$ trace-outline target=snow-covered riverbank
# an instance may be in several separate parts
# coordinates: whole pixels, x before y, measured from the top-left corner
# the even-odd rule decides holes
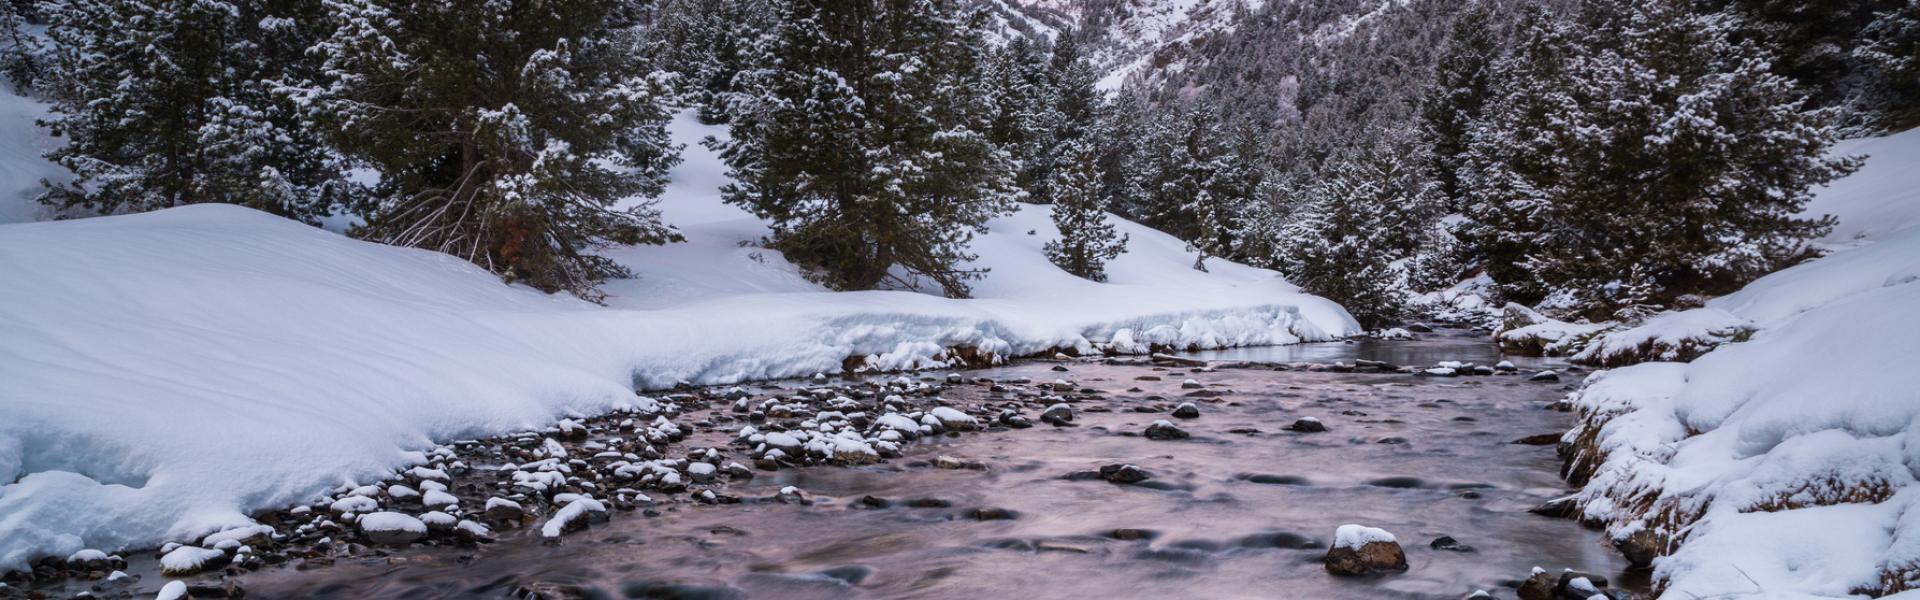
[[[1686,343],[1725,343],[1689,363],[1653,362],[1597,373],[1571,398],[1584,423],[1565,438],[1575,444],[1569,475],[1584,487],[1579,496],[1583,519],[1604,524],[1628,557],[1651,565],[1669,596],[1699,598],[1759,595],[1774,598],[1877,596],[1920,588],[1920,487],[1914,487],[1920,452],[1920,377],[1913,368],[1920,342],[1920,227],[1920,181],[1910,168],[1920,142],[1920,129],[1885,138],[1852,142],[1839,150],[1875,152],[1865,170],[1823,192],[1811,209],[1841,216],[1831,255],[1762,278],[1699,309],[1666,315],[1600,339],[1589,350],[1607,356],[1633,357],[1639,348],[1679,348]]]
[[[367,481],[416,460],[433,442],[536,426],[635,403],[633,388],[799,376],[839,370],[849,357],[863,357],[869,367],[895,369],[940,366],[950,348],[964,347],[1006,356],[1103,344],[1138,353],[1152,344],[1213,347],[1329,340],[1360,331],[1340,306],[1298,291],[1275,273],[1214,260],[1200,273],[1179,240],[1131,223],[1118,224],[1132,240],[1128,253],[1109,265],[1109,283],[1083,281],[1052,268],[1039,249],[1053,234],[1044,206],[997,219],[974,247],[989,275],[975,286],[976,300],[953,300],[907,291],[829,293],[805,281],[778,253],[740,244],[762,236],[765,226],[717,200],[718,162],[694,141],[713,130],[683,120],[675,124],[689,154],[661,208],[688,235],[688,244],[613,252],[640,277],[609,283],[609,307],[508,286],[468,263],[440,254],[364,243],[243,208],[207,204],[130,216],[0,226],[0,453],[0,568],[17,567],[34,555],[153,545],[247,522],[248,511],[307,502],[344,481]]]

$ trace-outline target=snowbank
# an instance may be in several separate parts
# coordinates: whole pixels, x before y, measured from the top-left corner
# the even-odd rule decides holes
[[[203,205],[125,216],[0,227],[0,383],[0,546],[0,568],[18,567],[34,555],[155,545],[246,523],[249,510],[311,502],[341,482],[368,482],[417,461],[430,443],[531,427],[638,403],[634,388],[836,373],[850,355],[880,369],[945,365],[948,348],[968,347],[1005,356],[1121,341],[1122,350],[1142,350],[1147,344],[1218,346],[1328,340],[1362,331],[1344,309],[1301,292],[1271,272],[1211,260],[1202,274],[1177,240],[1126,222],[1131,251],[1111,264],[1112,283],[1096,284],[1059,273],[1038,252],[1051,233],[1044,209],[1030,208],[999,220],[975,244],[990,277],[976,285],[977,300],[953,300],[912,292],[827,293],[807,282],[775,252],[739,245],[764,234],[765,226],[716,201],[717,162],[692,145],[663,208],[688,233],[688,244],[615,252],[640,278],[611,283],[609,307],[508,286],[468,263],[441,254],[368,244],[236,206]],[[682,141],[702,130],[682,120]]]
[[[1805,210],[1808,215],[1833,215],[1840,223],[1822,242],[1831,247],[1846,247],[1884,238],[1920,224],[1920,186],[1915,185],[1914,165],[1920,165],[1920,128],[1886,136],[1846,140],[1831,147],[1830,154],[1868,157],[1860,170],[1817,191]]]
[[[1583,421],[1569,436],[1569,479],[1584,486],[1579,496],[1583,519],[1605,525],[1628,558],[1649,564],[1672,597],[1712,597],[1761,594],[1783,598],[1877,595],[1920,589],[1920,488],[1915,487],[1920,458],[1920,319],[1920,228],[1905,227],[1852,239],[1864,243],[1767,276],[1700,309],[1667,315],[1597,340],[1590,351],[1603,356],[1648,339],[1681,349],[1681,338],[1728,336],[1727,342],[1690,363],[1655,362],[1596,373],[1571,398]],[[1878,196],[1828,204],[1858,214],[1920,216],[1920,198],[1908,193],[1901,202],[1867,212],[1862,206],[1881,206]],[[1863,232],[1900,219],[1877,217],[1872,227],[1841,222]],[[1903,192],[1920,189],[1916,175],[1907,173]],[[1727,333],[1736,327],[1751,333],[1747,342]],[[1879,177],[1872,161],[1859,177]]]

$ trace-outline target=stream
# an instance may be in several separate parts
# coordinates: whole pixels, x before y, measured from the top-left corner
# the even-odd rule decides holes
[[[1075,404],[1074,426],[1008,429],[914,441],[900,458],[858,467],[811,466],[764,472],[726,488],[749,501],[711,506],[660,494],[654,511],[624,513],[551,544],[532,527],[501,531],[497,542],[476,548],[418,545],[349,558],[318,568],[269,567],[240,577],[250,598],[1137,598],[1459,598],[1478,588],[1508,599],[1533,567],[1580,570],[1609,576],[1617,589],[1645,589],[1598,534],[1570,521],[1534,516],[1527,509],[1567,493],[1552,445],[1515,445],[1516,438],[1566,431],[1571,415],[1544,408],[1564,394],[1569,384],[1528,381],[1534,370],[1564,366],[1550,359],[1515,359],[1521,374],[1450,378],[1249,367],[1203,372],[1180,366],[1037,361],[961,374],[1003,381],[1064,379],[1102,393]],[[1334,343],[1194,353],[1191,357],[1216,361],[1332,362],[1364,359],[1422,366],[1449,359],[1487,364],[1503,359],[1481,334],[1444,330],[1415,341]],[[1354,578],[1330,576],[1321,564],[1336,527],[1350,522],[1384,529],[1397,536],[1411,568],[1403,573]],[[1135,486],[1065,477],[1115,463],[1137,464],[1153,477]],[[1158,419],[1173,420],[1192,437],[1158,442],[1137,434]],[[811,505],[761,502],[788,485],[812,495]],[[727,426],[689,438],[686,448],[725,447]],[[982,401],[989,388],[969,383],[943,393],[948,400]],[[1324,422],[1327,433],[1294,433],[1286,425],[1308,415]],[[1194,402],[1199,418],[1169,419],[1167,411],[1180,402]],[[975,463],[975,468],[936,468],[937,456]],[[979,520],[980,508],[1005,509],[1004,518]],[[1443,535],[1470,549],[1430,547]],[[163,580],[153,573],[139,587],[154,590]],[[679,417],[689,422],[723,405]],[[762,383],[761,391],[803,383]]]

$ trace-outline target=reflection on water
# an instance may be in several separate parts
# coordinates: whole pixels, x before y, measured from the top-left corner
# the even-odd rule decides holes
[[[1076,426],[991,432],[916,444],[905,458],[861,468],[810,467],[772,472],[729,488],[748,502],[712,507],[663,496],[657,517],[629,513],[548,546],[533,531],[503,532],[503,540],[483,549],[410,548],[391,558],[348,561],[314,571],[270,570],[248,577],[248,590],[267,598],[499,598],[529,587],[554,598],[1383,598],[1457,598],[1476,588],[1495,589],[1525,576],[1532,567],[1582,569],[1617,577],[1625,564],[1593,533],[1569,521],[1532,516],[1525,509],[1565,492],[1551,447],[1511,444],[1515,438],[1566,429],[1568,415],[1539,408],[1565,391],[1561,385],[1531,383],[1518,376],[1442,379],[1394,375],[1231,369],[1211,373],[1074,363],[1063,373],[1032,363],[983,372],[997,378],[1065,379],[1109,393],[1076,404]],[[1222,357],[1286,356],[1283,360],[1383,359],[1412,365],[1448,360],[1493,362],[1485,343],[1438,336],[1420,342],[1335,344],[1226,354]],[[1347,522],[1382,527],[1398,535],[1412,568],[1404,574],[1355,579],[1331,578],[1320,564],[1335,528]],[[1180,401],[1198,403],[1202,416],[1179,423],[1193,438],[1162,443],[1135,435]],[[1141,485],[1124,486],[1062,477],[1112,463],[1135,463],[1154,475]],[[792,484],[818,499],[811,507],[758,501]],[[1016,402],[968,384],[947,396],[962,402]],[[1312,435],[1286,432],[1284,426],[1305,415],[1322,419],[1331,431]],[[986,470],[945,470],[928,464],[940,454],[986,463]],[[1434,549],[1428,543],[1445,534],[1474,549],[1466,552]],[[978,520],[974,508],[1007,508],[1015,519]],[[1180,386],[1187,377],[1204,381],[1211,398]],[[725,446],[725,431],[686,444]],[[1018,404],[1032,417],[1047,399]]]
[[[1352,362],[1357,359],[1380,361],[1401,365],[1427,367],[1441,361],[1451,360],[1490,365],[1506,360],[1523,369],[1561,368],[1567,364],[1564,358],[1534,357],[1502,354],[1498,346],[1490,342],[1487,334],[1467,331],[1442,329],[1434,332],[1417,334],[1418,341],[1382,341],[1367,339],[1349,341],[1221,349],[1182,353],[1181,356],[1207,360],[1277,363],[1311,362]]]

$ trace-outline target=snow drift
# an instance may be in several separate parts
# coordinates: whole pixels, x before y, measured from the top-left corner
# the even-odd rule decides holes
[[[977,266],[993,269],[968,301],[904,291],[829,293],[809,283],[776,252],[742,245],[764,235],[765,225],[716,200],[720,169],[711,154],[692,145],[663,208],[687,233],[689,243],[611,252],[640,278],[609,283],[610,307],[506,285],[473,265],[439,253],[374,245],[235,206],[200,205],[136,215],[0,226],[0,429],[0,568],[16,568],[35,555],[148,546],[248,523],[248,511],[308,502],[342,482],[370,482],[412,462],[433,442],[529,428],[639,402],[634,390],[687,382],[714,383],[837,372],[847,357],[865,357],[868,367],[894,369],[944,366],[948,348],[968,347],[1005,356],[1108,344],[1137,353],[1151,344],[1217,346],[1325,341],[1360,331],[1339,305],[1301,293],[1274,273],[1215,260],[1199,273],[1181,242],[1132,223],[1119,224],[1134,242],[1110,267],[1111,283],[1087,282],[1055,270],[1038,250],[1052,235],[1045,207],[1029,207],[994,222],[976,242]],[[684,120],[675,124],[685,141],[712,132]]]
[[[1791,598],[1880,595],[1920,589],[1920,487],[1913,486],[1920,461],[1920,380],[1912,364],[1920,344],[1920,229],[1895,224],[1920,222],[1920,179],[1896,155],[1872,157],[1866,170],[1822,192],[1819,209],[1840,214],[1851,248],[1769,275],[1702,308],[1655,318],[1639,328],[1597,340],[1598,353],[1631,340],[1673,340],[1743,331],[1690,363],[1651,362],[1594,374],[1571,399],[1582,421],[1564,440],[1571,443],[1568,472],[1581,489],[1582,519],[1605,525],[1627,557],[1651,564],[1670,597],[1756,596]],[[1920,149],[1920,138],[1912,131],[1887,139]],[[1847,222],[1848,215],[1874,215],[1872,225]]]

